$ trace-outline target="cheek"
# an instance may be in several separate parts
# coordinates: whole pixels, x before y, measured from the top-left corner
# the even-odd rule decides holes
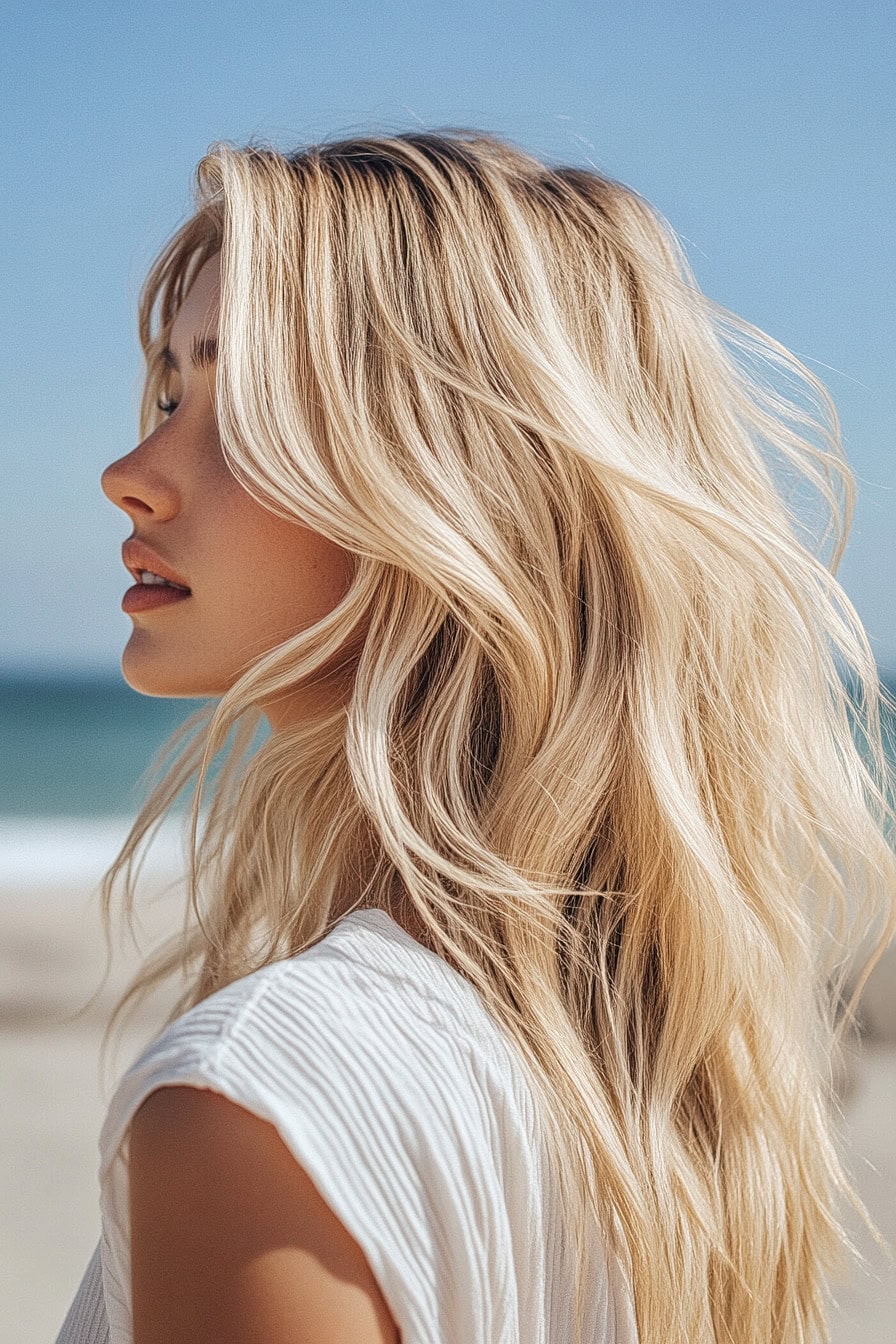
[[[225,533],[226,559],[222,568],[229,578],[223,598],[233,618],[260,642],[271,645],[323,618],[343,597],[354,574],[351,554],[309,530],[274,518],[260,509],[251,511]]]

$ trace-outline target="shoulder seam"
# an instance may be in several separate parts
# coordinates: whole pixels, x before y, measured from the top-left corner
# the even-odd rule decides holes
[[[202,1057],[202,1062],[219,1071],[228,1054],[235,1046],[235,1036],[245,1018],[283,977],[290,964],[290,959],[282,959],[277,962],[267,964],[258,970],[268,971],[268,974],[259,976],[259,982],[253,989],[249,996],[238,1004],[232,1014],[228,1016],[215,1042]],[[238,984],[238,980],[230,983]]]

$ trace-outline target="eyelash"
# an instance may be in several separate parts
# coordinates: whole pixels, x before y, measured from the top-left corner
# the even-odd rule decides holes
[[[159,399],[156,404],[159,410],[166,414],[171,414],[177,407],[178,403],[173,401],[166,401]]]

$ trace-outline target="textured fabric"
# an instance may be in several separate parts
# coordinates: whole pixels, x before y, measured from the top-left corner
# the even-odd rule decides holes
[[[361,909],[344,916],[324,939],[289,960],[274,963],[225,987],[179,1017],[129,1066],[112,1097],[100,1138],[101,1240],[56,1342],[61,1344],[131,1344],[128,1195],[128,1125],[142,1100],[160,1086],[181,1083],[212,1089],[270,1122],[364,1252],[401,1332],[402,1344],[572,1344],[574,1271],[581,1258],[591,1287],[585,1337],[589,1344],[636,1344],[636,1331],[624,1275],[595,1235],[587,1246],[573,1246],[563,1232],[538,1115],[523,1059],[469,982],[381,910]]]
[[[109,1344],[109,1327],[103,1291],[101,1252],[101,1244],[98,1244],[89,1262],[78,1291],[69,1309],[58,1337],[58,1341],[75,1341],[79,1344]]]

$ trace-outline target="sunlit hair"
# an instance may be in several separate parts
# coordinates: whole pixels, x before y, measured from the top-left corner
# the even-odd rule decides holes
[[[235,476],[260,503],[317,531],[354,554],[354,582],[332,613],[255,660],[226,693],[191,719],[101,888],[106,925],[118,879],[133,912],[137,848],[191,783],[189,902],[184,930],[148,961],[115,1012],[176,971],[188,985],[171,1017],[263,964],[296,954],[327,933],[340,902],[414,912],[430,945],[469,979],[514,1040],[543,1097],[572,1238],[595,1221],[629,1268],[642,1344],[793,1344],[827,1336],[828,1280],[844,1258],[840,1202],[854,1197],[841,1160],[833,1061],[859,988],[896,922],[892,803],[880,729],[881,688],[866,633],[835,575],[852,519],[854,485],[829,397],[814,375],[778,344],[701,295],[672,232],[636,192],[585,168],[552,167],[489,135],[453,131],[359,138],[284,153],[266,145],[215,144],[196,169],[196,210],[151,266],[138,318],[147,367],[140,435],[154,431],[167,375],[160,353],[193,278],[209,255],[223,256],[216,405],[223,453]],[[257,744],[262,704],[287,694],[343,653],[351,677],[344,697]],[[809,488],[828,525],[817,537],[800,512]]]

